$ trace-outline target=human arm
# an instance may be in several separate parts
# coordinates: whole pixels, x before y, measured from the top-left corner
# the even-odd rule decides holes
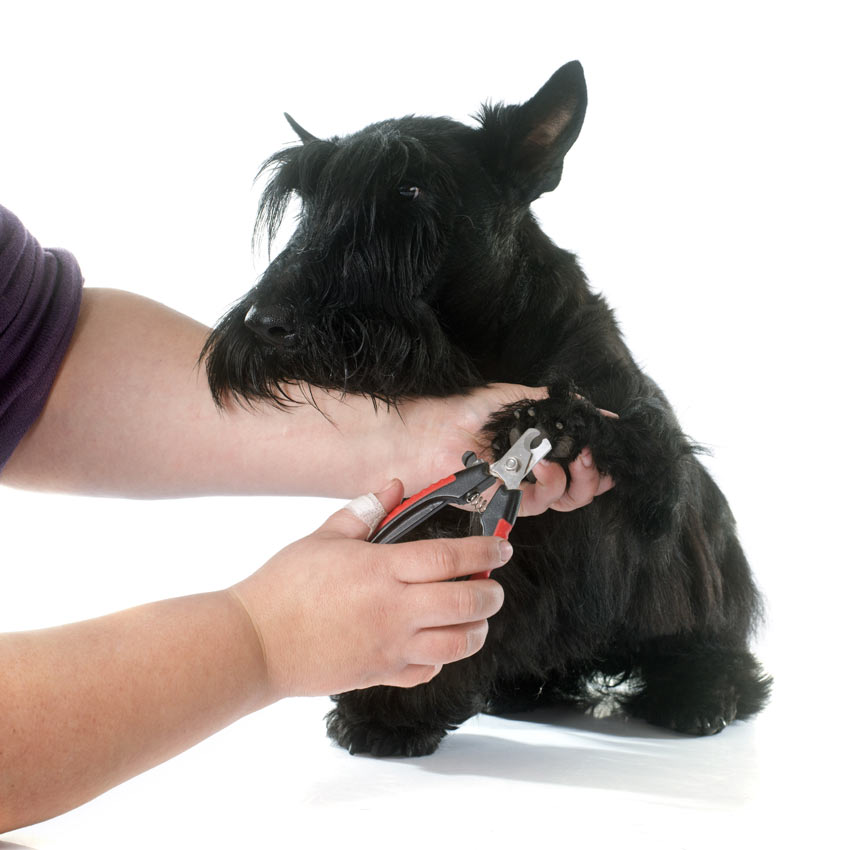
[[[505,403],[544,395],[546,390],[500,385],[450,399],[420,399],[403,403],[399,411],[373,407],[371,399],[312,390],[319,408],[304,403],[283,412],[267,405],[249,409],[231,403],[224,412],[215,406],[197,359],[208,330],[205,326],[154,301],[127,292],[85,288],[79,322],[43,412],[11,456],[0,482],[31,489],[149,498],[220,494],[301,494],[344,497],[378,487],[391,476],[400,476],[413,493],[456,468],[463,450],[476,446],[476,434],[490,413]],[[575,461],[569,492],[563,471],[555,463],[538,467],[540,484],[528,490],[524,510],[537,513],[550,505],[579,506],[611,485],[592,468]]]
[[[367,527],[344,509],[312,534],[281,551],[253,575],[227,590],[153,603],[93,620],[40,631],[0,635],[0,832],[52,817],[173,756],[243,716],[285,696],[326,694],[379,684],[411,686],[434,677],[442,665],[470,655],[482,646],[487,630],[486,620],[502,605],[503,591],[496,581],[448,582],[444,579],[497,567],[504,561],[496,537],[377,546],[364,543]],[[401,484],[395,482],[379,496],[387,510],[401,498]]]

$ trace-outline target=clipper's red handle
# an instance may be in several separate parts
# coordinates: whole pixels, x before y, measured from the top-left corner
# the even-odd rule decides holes
[[[470,493],[475,493],[477,488],[497,479],[490,475],[488,466],[481,461],[432,484],[402,502],[391,511],[378,526],[371,539],[374,543],[391,543],[403,538],[405,534],[446,505],[452,503],[461,504]],[[503,486],[498,488],[481,516],[483,533],[507,540],[517,516],[522,494],[520,490],[509,490]],[[471,575],[472,579],[489,578],[491,571]]]
[[[400,514],[425,497],[444,486],[456,481],[456,475],[452,474],[446,478],[432,484],[428,486],[416,494],[403,501],[392,510],[377,527],[376,532],[381,530],[382,528],[393,520]]]
[[[508,522],[504,519],[500,519],[494,532],[493,536],[507,540],[510,532],[512,529],[512,524]],[[470,580],[485,579],[490,577],[492,569],[470,576]]]

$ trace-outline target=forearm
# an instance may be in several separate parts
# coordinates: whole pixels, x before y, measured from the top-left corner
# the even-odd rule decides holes
[[[444,665],[464,658],[479,650],[487,634],[486,620],[499,610],[505,594],[494,580],[448,581],[498,568],[511,556],[506,542],[489,536],[377,546],[365,543],[369,527],[351,511],[342,508],[313,533],[278,552],[264,566],[229,590],[153,603],[102,618],[42,631],[0,635],[0,832],[58,815],[184,750],[243,715],[286,696],[338,693],[379,684],[410,687],[431,679]],[[377,495],[386,512],[402,499],[398,481]]]
[[[76,332],[44,411],[7,463],[1,482],[25,488],[105,495],[164,497],[227,493],[277,493],[348,496],[384,485],[389,467],[402,474],[388,453],[397,441],[380,442],[378,433],[382,427],[399,428],[397,413],[382,410],[377,416],[368,398],[352,397],[344,403],[331,395],[315,392],[325,415],[306,403],[284,412],[267,405],[250,410],[232,404],[225,412],[214,405],[198,357],[208,329],[193,320],[145,298],[114,290],[84,290],[83,308]],[[368,454],[383,449],[380,468]]]
[[[0,483],[26,488],[86,494],[148,498],[236,494],[313,495],[346,498],[380,487],[398,476],[410,494],[456,469],[465,450],[487,451],[479,432],[491,413],[520,399],[545,397],[546,389],[499,384],[461,396],[406,400],[395,409],[373,404],[368,396],[345,396],[306,387],[310,401],[281,410],[266,403],[249,408],[230,401],[225,411],[215,406],[199,357],[208,328],[154,301],[119,290],[86,290],[78,325],[44,410],[7,462]],[[564,493],[564,474],[534,489],[525,506],[538,513]]]
[[[263,655],[250,620],[229,591],[161,601],[94,620],[41,631],[0,635],[0,832],[58,815],[180,752],[269,701]]]

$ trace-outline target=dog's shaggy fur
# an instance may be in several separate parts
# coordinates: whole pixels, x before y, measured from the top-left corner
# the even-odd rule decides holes
[[[528,208],[533,200],[558,186],[565,155],[579,134],[586,108],[586,87],[579,62],[562,67],[525,105],[485,105],[474,128],[443,118],[408,117],[373,124],[347,138],[317,139],[289,118],[302,143],[273,155],[266,164],[272,175],[261,201],[258,229],[273,237],[293,194],[302,200],[298,229],[255,287],[214,329],[204,350],[212,393],[221,404],[228,397],[293,404],[286,387],[294,381],[369,396],[392,404],[405,397],[454,395],[496,380],[550,387],[549,399],[514,406],[495,415],[487,427],[497,456],[524,427],[537,426],[556,444],[552,455],[565,465],[587,444],[600,470],[613,475],[617,487],[580,510],[520,519],[512,532],[513,561],[494,575],[505,586],[505,607],[491,620],[487,643],[479,654],[446,668],[432,682],[410,690],[382,687],[339,695],[328,722],[329,734],[353,753],[412,756],[431,753],[445,734],[479,711],[504,712],[585,700],[590,682],[620,683],[625,711],[654,723],[692,734],[711,734],[763,708],[771,685],[747,647],[760,615],[760,602],[725,499],[697,458],[660,389],[635,365],[605,300],[590,290],[575,257],[547,239]],[[459,536],[468,528],[468,515],[443,510],[422,534]],[[601,416],[596,407],[618,412],[617,420]]]

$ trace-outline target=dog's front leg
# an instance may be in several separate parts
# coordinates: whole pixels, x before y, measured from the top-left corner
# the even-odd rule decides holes
[[[552,443],[553,449],[547,459],[559,462],[567,469],[585,446],[589,447],[599,472],[611,475],[616,484],[614,497],[622,502],[642,535],[652,538],[670,531],[680,490],[680,461],[692,453],[692,446],[682,434],[672,413],[663,398],[647,394],[628,400],[614,418],[596,407],[591,400],[558,386],[553,386],[547,399],[522,401],[506,407],[488,421],[485,431],[491,438],[494,456],[500,456],[523,431],[530,427],[538,428]]]
[[[487,703],[478,690],[470,685],[470,677],[459,677],[459,668],[469,669],[470,665],[469,660],[446,667],[433,681],[410,689],[382,686],[344,693],[333,698],[337,705],[326,717],[328,735],[352,754],[369,754],[381,757],[417,757],[433,753],[446,733],[455,729],[466,720],[483,710]]]

